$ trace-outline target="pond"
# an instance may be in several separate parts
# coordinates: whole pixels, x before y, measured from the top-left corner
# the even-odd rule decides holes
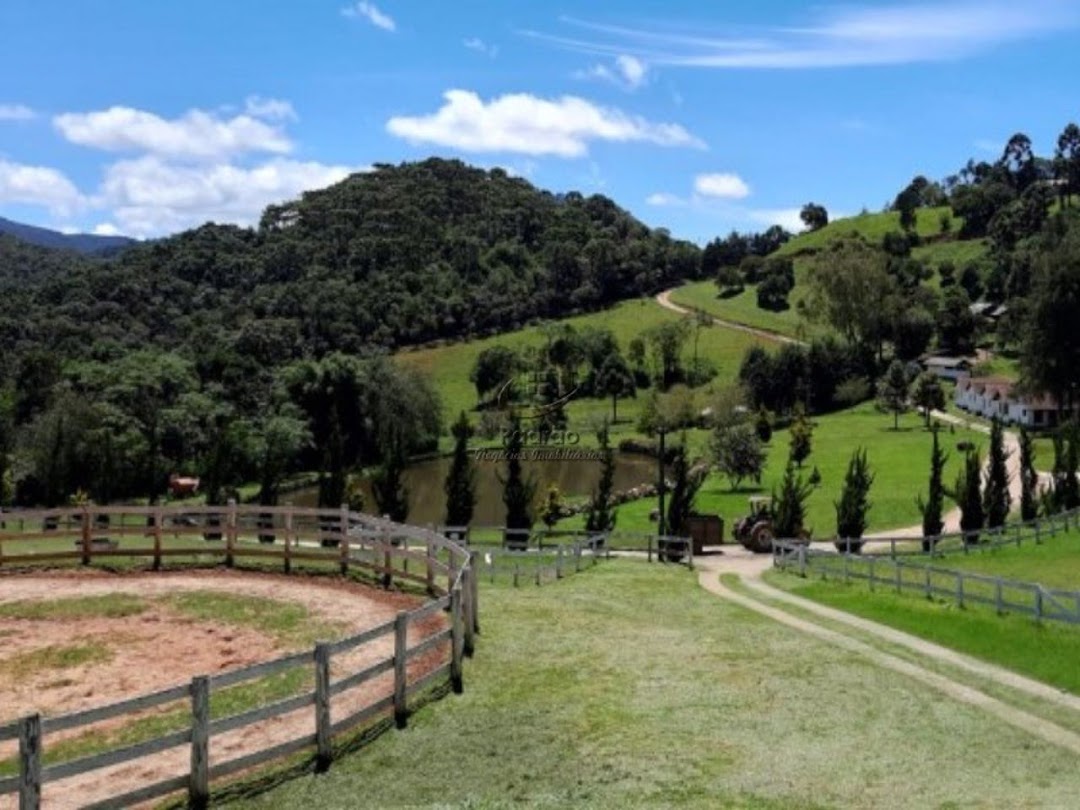
[[[450,466],[450,458],[446,457],[413,464],[406,472],[405,482],[409,492],[409,522],[420,525],[441,524],[445,518],[444,482]],[[599,481],[600,463],[596,460],[531,460],[523,462],[524,471],[535,480],[538,500],[544,496],[551,484],[557,485],[564,498],[590,495]],[[477,501],[473,521],[475,525],[500,526],[505,520],[505,508],[502,502],[502,485],[498,476],[506,476],[506,462],[481,459],[475,460]],[[619,491],[656,481],[656,460],[644,455],[625,453],[615,453],[614,488]],[[287,501],[299,506],[317,506],[317,488],[308,488],[281,496],[283,503]],[[368,512],[376,509],[368,481],[364,481],[364,489]]]

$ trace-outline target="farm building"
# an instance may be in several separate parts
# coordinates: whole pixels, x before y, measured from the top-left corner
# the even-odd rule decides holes
[[[968,359],[944,356],[930,356],[923,361],[924,369],[940,378],[957,381],[964,375],[969,374],[972,368],[972,363]]]
[[[1056,427],[1059,419],[1059,410],[1056,400],[1049,396],[1028,396],[1017,392],[1012,381],[999,377],[973,378],[966,375],[959,377],[954,396],[957,406],[970,413],[987,418],[997,418],[1003,422],[1037,428]]]

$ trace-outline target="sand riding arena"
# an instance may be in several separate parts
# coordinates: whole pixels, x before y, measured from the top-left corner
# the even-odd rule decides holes
[[[138,508],[0,514],[0,807],[127,806],[178,793],[196,806],[207,802],[211,789],[269,767],[329,768],[335,755],[364,735],[405,723],[418,702],[461,689],[462,656],[471,653],[477,622],[475,583],[468,552],[440,535],[347,512],[235,506],[184,511]]]

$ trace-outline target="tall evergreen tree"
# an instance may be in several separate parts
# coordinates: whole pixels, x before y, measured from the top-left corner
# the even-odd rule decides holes
[[[943,472],[947,461],[947,456],[941,448],[939,440],[939,428],[936,424],[933,429],[933,439],[928,497],[925,502],[920,495],[916,502],[922,517],[923,551],[932,551],[932,543],[929,538],[940,536],[944,528],[943,516],[944,496]]]
[[[775,536],[779,539],[797,539],[805,529],[806,501],[813,490],[812,486],[803,480],[801,475],[797,471],[794,459],[789,459],[779,493],[773,496],[773,527]]]
[[[520,417],[516,412],[512,412],[509,418],[506,446],[507,474],[505,479],[500,479],[503,486],[503,501],[506,508],[505,528],[516,532],[512,535],[508,534],[505,540],[507,544],[520,545],[527,542],[528,538],[525,532],[531,529],[534,522],[534,501],[536,485],[532,477],[525,475],[522,463],[524,452],[524,439]]]
[[[903,363],[899,360],[894,360],[891,364],[883,381],[879,393],[879,404],[882,410],[891,413],[894,417],[894,430],[898,429],[899,415],[908,410],[909,387],[906,373]]]
[[[871,506],[868,496],[874,480],[868,461],[865,449],[859,447],[851,457],[843,485],[840,500],[834,503],[837,522],[837,546],[843,550],[849,549],[855,551],[861,548],[862,543],[852,543],[844,541],[860,540],[867,527],[867,515]]]
[[[1026,522],[1036,519],[1038,512],[1038,474],[1035,468],[1035,448],[1031,435],[1023,425],[1020,431],[1019,443],[1020,449],[1021,505],[1021,520]]]
[[[1058,511],[1072,510],[1080,506],[1080,482],[1077,478],[1078,466],[1080,459],[1080,432],[1074,422],[1059,429],[1054,438],[1054,488],[1052,500],[1054,508]]]
[[[997,528],[1004,525],[1007,520],[1011,505],[1007,460],[1009,455],[1004,446],[1004,431],[1000,421],[995,418],[992,422],[986,483],[983,499],[983,507],[986,523],[989,528]]]
[[[614,477],[615,467],[614,453],[610,445],[608,425],[606,421],[597,433],[601,456],[601,473],[597,488],[593,491],[585,516],[585,529],[589,532],[607,533],[614,529],[617,514],[613,504]]]
[[[982,470],[981,457],[977,450],[971,450],[966,455],[963,469],[956,480],[954,491],[950,494],[957,504],[961,511],[960,527],[963,532],[976,532],[985,526],[985,515],[982,494]],[[977,544],[979,540],[977,533],[964,538],[966,544]]]
[[[372,490],[380,513],[395,522],[402,523],[407,519],[409,508],[409,494],[404,482],[404,475],[407,463],[405,440],[395,431],[386,441],[382,450],[383,461],[372,478]]]
[[[806,414],[804,407],[800,404],[796,408],[795,418],[789,430],[790,438],[790,459],[801,469],[803,462],[808,458],[812,451],[812,442],[813,426]]]
[[[672,536],[684,537],[689,535],[689,519],[693,512],[693,503],[702,482],[701,478],[691,476],[685,442],[674,450],[673,467],[674,481],[670,496],[667,519],[667,533]]]
[[[474,466],[468,450],[468,443],[471,433],[471,427],[464,410],[450,429],[455,440],[451,464],[444,485],[446,497],[446,525],[456,527],[468,526],[472,522],[476,501],[476,478]]]

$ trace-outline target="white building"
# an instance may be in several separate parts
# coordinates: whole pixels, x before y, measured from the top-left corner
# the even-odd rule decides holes
[[[931,356],[924,361],[924,368],[929,372],[940,378],[957,381],[964,375],[969,374],[972,368],[972,362],[964,358],[941,356]]]
[[[996,418],[1006,423],[1036,428],[1050,428],[1058,425],[1059,411],[1056,400],[1049,396],[1033,397],[1020,394],[1015,391],[1013,381],[999,377],[972,378],[968,374],[959,377],[954,396],[955,404],[963,410],[988,419]]]

